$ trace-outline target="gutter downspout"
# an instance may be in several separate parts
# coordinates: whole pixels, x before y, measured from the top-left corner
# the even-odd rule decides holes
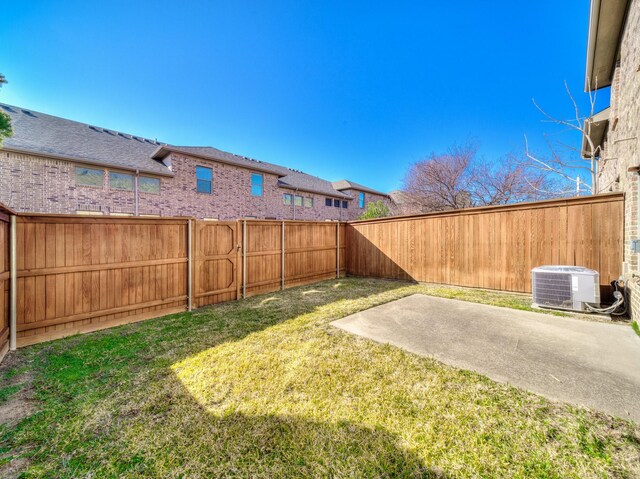
[[[136,169],[134,179],[134,216],[139,216],[139,171],[140,170]]]
[[[296,206],[295,204],[298,191],[297,187],[294,191],[293,199],[292,203],[293,207],[293,220],[296,220]]]

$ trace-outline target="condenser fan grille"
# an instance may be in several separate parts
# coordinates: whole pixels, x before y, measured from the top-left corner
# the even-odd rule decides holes
[[[537,272],[535,274],[533,297],[534,295],[534,302],[540,305],[565,308],[571,308],[573,304],[572,293],[572,280],[571,274],[565,274]]]

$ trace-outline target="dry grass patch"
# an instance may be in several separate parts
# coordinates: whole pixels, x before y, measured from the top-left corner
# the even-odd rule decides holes
[[[417,292],[515,307],[519,296],[376,280],[348,279],[323,283],[136,324],[20,350],[13,368],[4,371],[5,379],[22,363],[31,365],[34,395],[40,402],[38,412],[14,426],[1,426],[3,462],[25,457],[24,477],[523,477],[633,477],[639,473],[640,429],[630,422],[552,402],[538,396],[391,347],[348,335],[328,325],[334,319]]]

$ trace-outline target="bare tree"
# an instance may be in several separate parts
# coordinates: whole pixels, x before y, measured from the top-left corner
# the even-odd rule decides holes
[[[520,159],[513,155],[509,155],[495,162],[490,162],[483,160],[476,162],[473,167],[471,186],[471,193],[474,205],[481,206],[496,205],[545,199],[553,195],[543,192],[552,188],[552,182],[545,173],[528,168]]]
[[[546,133],[545,138],[550,152],[550,156],[543,158],[530,152],[528,139],[525,134],[525,152],[527,160],[524,166],[557,176],[560,181],[556,182],[556,191],[545,191],[560,196],[573,192],[579,195],[583,193],[594,194],[599,190],[598,179],[598,161],[602,153],[600,146],[594,143],[592,135],[592,123],[591,119],[595,114],[596,94],[596,89],[588,93],[590,109],[588,117],[582,117],[577,103],[566,81],[564,81],[565,89],[574,109],[574,118],[566,119],[559,119],[552,116],[539,106],[535,99],[532,100],[534,105],[546,117],[544,121],[564,127],[570,131],[579,132],[586,141],[589,149],[584,150],[559,142],[552,142]],[[571,157],[567,158],[559,154],[555,144],[563,147],[571,151]],[[586,176],[589,182],[583,180]]]
[[[403,204],[397,207],[407,213],[415,213],[453,209],[477,206],[496,205],[538,199],[549,196],[541,191],[549,187],[545,173],[538,170],[530,170],[524,163],[511,156],[495,162],[491,162],[477,158],[477,146],[469,143],[463,146],[453,146],[443,154],[432,154],[427,158],[412,165],[406,174],[402,193],[395,196],[402,199]]]
[[[424,211],[433,211],[462,208],[470,206],[469,185],[471,178],[470,164],[476,153],[477,148],[473,145],[469,144],[463,146],[453,146],[445,153],[440,155],[433,153],[426,159],[412,165],[406,175],[404,185],[404,191],[412,198],[414,205]]]

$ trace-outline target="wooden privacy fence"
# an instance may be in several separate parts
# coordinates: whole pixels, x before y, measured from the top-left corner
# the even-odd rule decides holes
[[[66,216],[22,215],[17,217],[16,243],[17,277],[17,301],[16,320],[18,345],[29,344],[78,332],[87,331],[185,310],[187,303],[188,219],[160,219]]]
[[[531,269],[537,266],[553,264],[586,266],[599,272],[603,293],[608,291],[610,282],[621,274],[623,247],[623,194],[612,194],[435,213],[419,216],[394,218],[350,223],[347,232],[348,239],[347,272],[352,275],[402,279],[519,292],[531,292]]]
[[[199,221],[187,218],[127,218],[24,214],[17,216],[16,229],[17,302],[16,313],[16,330],[18,347],[79,332],[85,332],[217,303],[337,276],[346,269],[338,264],[341,256],[344,261],[345,225],[331,222],[273,222],[256,220],[227,222]],[[1,296],[0,305],[6,311],[7,297]],[[4,229],[0,229],[0,245],[4,245]],[[9,274],[2,272],[0,280],[8,282]],[[8,285],[3,289],[8,297]],[[0,257],[0,269],[4,265]]]
[[[582,265],[599,271],[603,291],[621,272],[623,245],[623,197],[620,193],[596,196],[455,211],[350,223],[252,220],[226,222],[194,220],[190,218],[90,217],[67,215],[14,214],[0,204],[0,356],[6,351],[8,339],[15,335],[19,346],[199,307],[349,274],[420,281],[510,291],[531,292],[531,268],[546,264]],[[11,234],[16,235],[14,261],[16,275],[11,274],[9,247]],[[15,297],[16,308],[9,307]]]
[[[246,233],[245,281],[246,296],[319,281],[344,275],[346,271],[345,264],[345,252],[346,246],[345,235],[346,225],[332,222],[306,222],[294,221],[288,222],[246,221]]]

